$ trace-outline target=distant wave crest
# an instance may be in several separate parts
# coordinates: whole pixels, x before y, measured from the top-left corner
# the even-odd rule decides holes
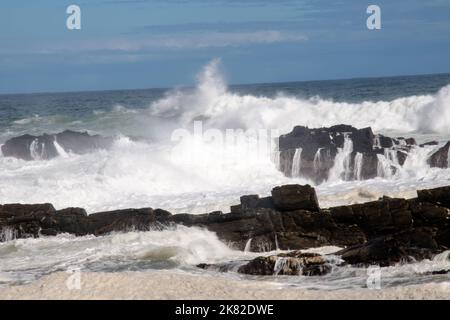
[[[153,115],[160,115],[177,113],[183,126],[198,118],[207,119],[206,123],[210,126],[219,129],[232,128],[275,128],[285,131],[290,131],[294,125],[305,125],[311,127],[317,127],[328,126],[345,123],[361,128],[370,126],[376,131],[387,131],[429,133],[450,134],[450,86],[443,87],[436,95],[423,95],[404,97],[389,101],[367,101],[360,103],[337,102],[318,97],[303,99],[279,93],[276,97],[272,98],[261,96],[236,94],[228,90],[220,69],[220,60],[216,59],[209,63],[198,76],[198,82],[195,90],[191,91],[172,90],[167,93],[166,97],[153,103],[150,108]]]

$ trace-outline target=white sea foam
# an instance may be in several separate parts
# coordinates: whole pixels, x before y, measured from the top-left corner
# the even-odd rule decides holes
[[[94,120],[87,123],[71,120],[71,124],[80,129],[102,130],[118,124],[116,130],[125,133],[132,128],[152,142],[139,142],[120,136],[109,151],[102,150],[83,155],[70,155],[55,141],[59,157],[46,161],[39,161],[45,157],[36,141],[29,147],[35,161],[26,161],[0,156],[0,203],[24,202],[31,203],[52,202],[57,209],[72,206],[84,207],[90,212],[133,207],[161,207],[174,212],[202,213],[215,210],[228,211],[230,205],[237,203],[242,194],[268,195],[273,186],[289,183],[312,183],[298,176],[301,150],[297,150],[297,159],[292,178],[285,177],[276,167],[273,158],[280,155],[269,148],[261,152],[252,135],[244,134],[232,144],[190,136],[175,142],[169,139],[174,129],[192,129],[194,120],[201,120],[205,129],[275,129],[282,133],[289,132],[295,124],[317,127],[346,123],[360,128],[370,126],[377,132],[413,135],[418,140],[431,136],[443,143],[450,135],[450,86],[444,87],[435,95],[410,96],[388,101],[368,101],[360,103],[336,102],[320,98],[302,99],[281,93],[272,98],[252,95],[240,95],[229,91],[219,69],[219,61],[215,60],[205,68],[198,78],[198,84],[193,90],[179,89],[169,91],[164,98],[157,101],[143,111],[117,106],[110,112],[93,112]],[[148,268],[191,268],[198,263],[217,263],[254,257],[250,251],[251,239],[247,243],[245,252],[234,251],[221,242],[213,233],[195,228],[178,227],[166,230],[80,237],[65,235],[35,239],[16,239],[10,229],[0,230],[0,240],[9,240],[0,244],[0,283],[32,280],[37,276],[74,267],[86,268],[90,270],[140,270]],[[436,187],[450,184],[450,169],[430,168],[427,162],[429,155],[443,144],[412,149],[404,165],[400,166],[392,149],[381,155],[380,177],[365,181],[343,181],[351,175],[361,177],[362,156],[357,155],[354,168],[350,171],[350,154],[353,150],[352,141],[346,138],[343,150],[339,151],[335,166],[328,181],[316,187],[321,207],[374,200],[382,196],[414,197],[418,188]],[[321,277],[277,277],[276,282],[304,288],[325,289],[363,288],[367,277],[366,269],[347,266],[333,270],[332,274]],[[382,269],[383,285],[412,284],[430,281],[445,281],[445,275],[430,277],[427,273],[449,268],[448,251],[433,260]],[[54,131],[60,130],[57,116],[27,118],[17,121],[12,125],[25,133],[27,127],[35,133],[35,126],[44,125]],[[309,250],[325,254],[333,253],[340,248],[329,247]],[[316,168],[322,159],[319,151],[313,161]],[[10,137],[14,132],[7,131],[1,137]],[[331,254],[328,261],[338,260]]]
[[[287,96],[281,93],[276,97],[272,98],[249,95],[239,95],[228,91],[224,80],[219,71],[219,60],[213,60],[199,77],[199,83],[195,90],[186,92],[178,90],[170,91],[165,98],[153,103],[150,109],[153,115],[179,114],[183,124],[187,123],[200,116],[207,120],[208,125],[215,128],[277,128],[287,133],[296,125],[305,125],[313,128],[341,124],[350,124],[358,128],[369,127],[376,131],[416,132],[427,133],[432,132],[446,135],[450,135],[450,86],[443,87],[436,95],[411,96],[388,101],[367,101],[360,103],[335,102],[318,97],[309,99]]]
[[[343,148],[339,148],[338,152],[335,158],[334,165],[331,169],[329,175],[329,181],[349,180],[349,175],[351,174],[350,169],[350,165],[351,155],[353,151],[353,143],[351,139],[346,135],[344,139],[344,143]]]
[[[76,268],[94,270],[110,270],[133,269],[138,270],[150,268],[160,265],[166,268],[170,268],[194,266],[199,263],[215,263],[237,259],[247,258],[254,254],[235,251],[219,240],[215,234],[206,230],[179,226],[175,228],[143,232],[116,233],[99,237],[91,236],[77,237],[70,235],[60,235],[53,237],[43,237],[36,239],[18,239],[0,243],[0,253],[2,260],[0,267],[0,275],[6,275],[13,281],[24,281],[31,280],[48,272],[63,271]]]
[[[60,157],[67,158],[69,155],[61,145],[57,142],[57,138],[55,136],[54,145],[54,146],[57,152]]]
[[[265,149],[263,153],[252,135],[241,135],[233,143],[225,145],[219,141],[190,136],[175,142],[169,139],[173,129],[193,129],[193,120],[203,119],[204,129],[278,129],[280,133],[290,131],[294,125],[308,125],[314,127],[346,123],[359,127],[370,126],[376,130],[393,130],[405,133],[415,131],[415,138],[420,137],[431,129],[443,136],[449,133],[445,124],[431,125],[434,120],[441,123],[446,116],[446,111],[432,119],[422,117],[425,112],[443,111],[449,104],[449,87],[444,88],[436,95],[405,97],[388,102],[338,103],[318,98],[304,99],[282,95],[273,98],[236,94],[229,91],[219,71],[219,61],[214,61],[205,68],[198,78],[198,86],[192,90],[171,90],[166,97],[155,102],[145,112],[128,111],[122,107],[116,107],[112,114],[100,114],[99,127],[116,119],[125,119],[123,129],[138,118],[154,131],[151,142],[136,142],[122,136],[109,151],[99,151],[84,155],[72,155],[66,157],[63,149],[57,147],[60,157],[47,161],[24,161],[0,156],[0,203],[21,202],[51,202],[58,208],[77,206],[86,208],[88,212],[131,207],[161,207],[176,212],[201,213],[216,210],[228,211],[230,205],[235,204],[241,195],[248,193],[267,195],[274,186],[287,183],[312,183],[300,177],[286,178],[276,167],[272,160],[275,150]],[[404,165],[395,175],[385,174],[380,178],[364,181],[344,182],[346,175],[361,173],[358,165],[351,173],[349,155],[352,142],[348,139],[345,148],[341,151],[329,181],[317,187],[320,204],[326,206],[376,199],[380,194],[415,196],[415,189],[450,184],[450,170],[431,169],[426,162],[428,155],[439,147],[413,148]],[[31,149],[36,160],[43,157],[35,144]],[[386,166],[398,166],[397,160],[388,156]],[[315,162],[321,160],[318,154]]]
[[[301,171],[300,173],[301,167],[301,160],[302,148],[297,148],[294,155],[292,163],[292,169],[291,176],[294,177],[300,177],[301,175]]]
[[[354,179],[359,180],[361,180],[362,169],[364,164],[363,161],[363,155],[362,153],[358,153],[355,155],[354,166],[354,171],[353,176],[354,174]]]
[[[79,269],[84,274],[90,271],[140,271],[160,269],[184,270],[194,274],[201,270],[194,267],[200,263],[219,264],[233,261],[243,263],[247,260],[263,255],[272,255],[279,252],[254,253],[233,250],[219,240],[214,233],[202,229],[179,226],[175,228],[142,232],[115,233],[101,237],[91,236],[77,237],[70,235],[60,235],[53,237],[43,237],[36,239],[17,239],[0,243],[0,253],[2,260],[0,267],[0,283],[19,283],[32,281],[48,273]],[[338,266],[342,261],[332,254],[341,248],[335,247],[312,248],[304,251],[327,254],[326,259],[333,267],[332,273],[319,277],[298,276],[294,277],[276,277],[256,278],[238,274],[234,271],[219,275],[211,270],[206,273],[224,277],[238,279],[254,279],[264,286],[277,283],[281,286],[328,290],[365,288],[368,274],[366,268],[358,268],[350,266]],[[447,270],[450,266],[447,250],[433,259],[409,264],[381,268],[382,288],[419,284],[429,281],[448,283],[448,277],[444,275],[430,275],[434,271]],[[281,258],[275,267],[276,272],[283,268],[283,259]]]
[[[164,299],[185,300],[226,299],[237,300],[241,299],[254,300],[287,299],[293,300],[306,299],[314,300],[333,299],[353,299],[357,300],[364,299],[376,300],[381,299],[447,299],[450,292],[450,286],[449,282],[432,283],[384,288],[380,290],[371,290],[366,288],[334,290],[330,291],[316,290],[303,290],[291,285],[287,286],[281,285],[272,281],[255,281],[231,279],[226,275],[210,274],[200,276],[178,271],[152,271],[148,272],[129,272],[117,273],[83,272],[81,279],[81,290],[67,290],[67,273],[63,272],[55,273],[31,284],[0,289],[0,299],[141,299]]]
[[[25,118],[13,121],[14,124],[23,125],[29,124],[35,122],[37,122],[41,120],[41,117],[37,114],[33,116],[28,118]]]

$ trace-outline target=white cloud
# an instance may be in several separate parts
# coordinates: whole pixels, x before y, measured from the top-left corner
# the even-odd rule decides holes
[[[208,32],[184,33],[165,35],[151,35],[136,37],[131,36],[127,37],[110,39],[80,40],[68,42],[64,41],[54,42],[45,44],[41,43],[27,52],[29,53],[50,54],[64,53],[101,51],[103,50],[125,52],[136,52],[154,49],[197,49],[210,48],[235,47],[253,45],[263,45],[287,42],[298,42],[308,40],[304,35],[292,32],[285,32],[273,30],[264,30],[262,31],[240,32]]]

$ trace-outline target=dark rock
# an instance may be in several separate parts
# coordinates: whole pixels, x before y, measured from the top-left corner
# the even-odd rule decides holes
[[[203,227],[216,233],[218,237],[238,249],[243,250],[251,238],[251,251],[268,251],[278,248],[283,250],[294,249],[301,249],[333,244],[346,246],[363,242],[366,238],[363,232],[356,226],[336,225],[328,211],[312,212],[305,210],[285,211],[281,212],[270,208],[255,208],[242,211],[219,215],[206,214],[200,215],[179,214],[171,216],[165,223],[178,224]]]
[[[58,234],[57,230],[51,229],[41,229],[40,232],[41,235],[48,236],[56,236]]]
[[[43,228],[49,228],[58,232],[59,233],[69,233],[74,234],[80,236],[90,234],[90,229],[89,220],[87,214],[85,210],[81,208],[68,208],[56,211],[54,215],[46,218],[43,222]]]
[[[259,196],[257,195],[244,195],[246,196],[241,196],[240,200],[241,206],[242,209],[246,209],[251,208],[249,209],[255,208],[257,207],[259,200]]]
[[[272,209],[262,208],[252,209],[241,213],[230,213],[219,216],[203,215],[173,215],[169,221],[176,224],[183,224],[187,226],[200,226],[217,233],[218,237],[230,244],[237,249],[243,250],[247,243],[251,238],[251,251],[269,251],[277,248],[285,250],[290,249],[301,249],[326,245],[333,243],[345,246],[363,242],[367,239],[364,234],[357,226],[336,225],[328,212],[312,212],[301,210],[280,212]]]
[[[417,145],[416,140],[413,138],[406,138],[408,139],[404,139],[405,143],[408,145],[412,146]]]
[[[441,275],[450,273],[450,269],[444,269],[442,270],[432,271],[431,274],[434,275]]]
[[[401,166],[403,166],[407,158],[408,154],[406,152],[402,151],[397,151],[396,153],[398,161]]]
[[[109,149],[113,143],[114,139],[110,137],[103,137],[99,135],[90,135],[86,132],[78,132],[67,130],[66,131],[56,134],[55,137],[57,141],[66,151],[75,153],[79,154],[83,154],[88,153],[94,150],[101,149]]]
[[[373,239],[363,244],[356,245],[342,250],[335,254],[340,255],[342,259],[348,263],[355,265],[374,265],[387,266],[402,262],[410,262],[416,260],[430,259],[439,251],[437,243],[433,239],[431,231],[426,229],[413,229],[408,231]]]
[[[104,137],[97,135],[90,135],[86,132],[78,132],[67,130],[57,134],[44,134],[40,136],[24,135],[7,140],[1,148],[3,155],[9,157],[13,157],[25,160],[45,160],[57,157],[59,153],[56,147],[56,143],[63,148],[65,152],[70,152],[78,154],[83,154],[98,149],[109,149],[113,142],[113,139],[108,137]]]
[[[447,142],[445,145],[432,154],[428,160],[428,164],[432,167],[443,168],[448,168],[449,166],[449,158],[448,158],[450,146],[450,142]]]
[[[312,129],[302,126],[297,126],[289,133],[279,137],[279,169],[287,176],[299,175],[312,180],[317,184],[329,179],[331,169],[334,167],[337,154],[344,146],[346,139],[351,142],[349,153],[346,157],[346,167],[339,177],[344,180],[361,180],[370,179],[382,174],[392,174],[397,170],[396,166],[402,166],[405,161],[411,147],[416,145],[416,141],[412,138],[392,138],[381,135],[374,135],[371,128],[358,129],[347,125],[338,125],[327,128]],[[387,152],[391,153],[393,165],[387,173],[379,172],[379,157],[385,157]],[[298,161],[299,170],[292,170],[294,161]],[[394,162],[398,159],[398,163]]]
[[[89,224],[89,233],[100,235],[116,231],[147,231],[158,222],[152,208],[143,208],[141,209],[128,209],[105,212],[95,213],[88,216]]]
[[[422,202],[426,202],[446,207],[446,208],[450,208],[450,186],[445,186],[447,187],[442,187],[431,189],[423,190],[419,190],[417,191],[418,197],[418,201]]]
[[[441,246],[445,248],[449,248],[450,250],[450,227],[448,221],[445,226],[437,230],[435,239],[437,243]]]
[[[353,173],[353,179],[363,180],[370,179],[377,177],[378,173],[378,158],[377,153],[373,152],[367,152],[361,154],[362,158],[362,166],[360,169],[360,173],[355,176],[356,168],[355,162],[356,160],[356,154],[352,154],[350,169],[350,172]]]
[[[197,265],[197,267],[206,270],[210,270],[218,272],[229,272],[231,271],[236,272],[240,265],[241,266],[243,262],[241,261],[231,261],[229,262],[222,263],[216,264],[210,264],[202,263]]]
[[[430,141],[419,145],[420,147],[431,146],[437,145],[440,143],[437,141]]]
[[[16,204],[7,204],[3,205],[0,205],[0,229],[7,228],[11,229],[16,238],[38,237],[43,223],[48,216],[52,215],[55,211],[54,207],[50,204],[32,204],[28,205]]]
[[[158,220],[165,221],[172,215],[168,212],[160,209],[154,210],[150,208],[138,209],[129,209],[98,213],[87,215],[85,210],[81,208],[69,208],[56,211],[51,204],[24,205],[18,204],[10,204],[6,205],[0,205],[0,228],[10,228],[14,231],[17,238],[38,237],[40,233],[47,235],[54,235],[60,233],[70,233],[80,236],[89,234],[100,235],[116,231],[130,231],[137,230],[146,231],[153,227],[160,226]]]
[[[0,219],[5,219],[14,218],[18,219],[22,217],[33,216],[38,216],[54,212],[55,210],[52,204],[46,203],[44,204],[8,204],[0,205]]]
[[[287,185],[283,186],[272,188],[272,196],[273,202],[276,208],[280,210],[285,210],[287,211],[303,209],[313,211],[319,211],[319,206],[316,194],[314,188],[308,185],[303,186],[299,185]]]
[[[417,199],[406,200],[386,197],[367,203],[336,207],[323,210],[319,209],[314,189],[309,186],[288,185],[274,188],[272,197],[259,198],[255,195],[241,197],[241,202],[230,214],[217,211],[201,215],[179,214],[173,215],[166,210],[146,208],[118,210],[87,215],[83,208],[69,208],[56,211],[51,204],[24,205],[20,204],[0,205],[0,228],[7,231],[0,234],[0,241],[8,241],[12,237],[22,238],[55,235],[60,233],[104,235],[111,232],[142,231],[157,229],[179,224],[191,227],[204,228],[216,233],[219,238],[234,248],[242,250],[246,247],[252,251],[295,250],[330,245],[349,247],[340,252],[348,263],[378,263],[387,265],[412,258],[423,259],[448,249],[450,245],[450,229],[449,210],[450,186],[428,190],[421,190]]]
[[[383,198],[379,200],[360,204],[330,208],[329,210],[334,220],[339,223],[354,224],[361,228],[369,238],[391,233],[410,228],[413,224],[413,220],[408,201],[404,199]]]
[[[268,256],[258,257],[239,267],[238,272],[240,273],[252,275],[299,275],[314,276],[323,275],[329,273],[332,269],[330,265],[326,263],[326,261],[324,257],[318,254],[310,253],[303,253],[298,251],[288,253]]]
[[[238,214],[242,212],[242,208],[240,204],[238,205],[234,205],[230,207],[230,211],[231,213]]]
[[[441,226],[446,223],[450,216],[449,213],[449,209],[431,203],[425,202],[421,202],[417,199],[408,200],[410,208],[412,213],[415,226]]]
[[[160,220],[168,218],[172,215],[170,212],[162,209],[156,209],[152,211],[155,216],[155,219],[158,220]],[[219,215],[223,213],[221,211],[217,211],[210,214],[215,214]]]
[[[250,210],[258,208],[274,209],[275,208],[272,197],[267,197],[261,198],[260,199],[258,195],[245,195],[240,198],[240,204],[231,206],[230,209],[231,213],[237,213],[239,214],[245,212],[246,210]]]

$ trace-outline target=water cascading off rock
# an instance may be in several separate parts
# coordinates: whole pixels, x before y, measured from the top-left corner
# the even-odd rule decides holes
[[[276,158],[278,169],[289,177],[302,177],[309,179],[318,184],[327,181],[333,181],[342,180],[346,181],[371,179],[376,177],[391,178],[398,174],[404,164],[409,153],[416,148],[424,148],[424,145],[418,146],[413,138],[393,138],[373,133],[371,128],[358,129],[348,125],[338,125],[333,127],[312,129],[302,126],[296,126],[290,133],[280,136],[278,144],[279,150]],[[442,166],[448,163],[448,148],[444,147],[440,152],[430,157],[431,166]]]

